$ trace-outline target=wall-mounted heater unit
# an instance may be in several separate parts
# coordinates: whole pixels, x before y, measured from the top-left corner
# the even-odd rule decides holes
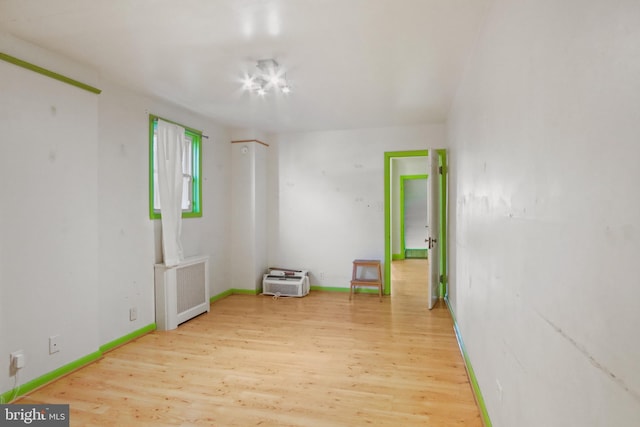
[[[157,330],[168,330],[175,329],[180,324],[204,312],[209,312],[210,307],[208,281],[208,255],[184,259],[178,266],[170,267],[160,264],[155,264],[155,300],[156,322]]]
[[[308,274],[308,270],[292,270],[276,268],[270,268],[268,273],[263,275],[263,294],[277,296],[300,297],[306,296],[309,292],[310,287]]]

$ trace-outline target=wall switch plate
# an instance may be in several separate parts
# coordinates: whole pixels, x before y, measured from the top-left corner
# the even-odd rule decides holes
[[[131,309],[130,307],[129,315],[130,321],[134,321],[137,320],[137,307],[132,307]]]
[[[49,354],[53,354],[60,351],[60,337],[59,335],[49,336]]]

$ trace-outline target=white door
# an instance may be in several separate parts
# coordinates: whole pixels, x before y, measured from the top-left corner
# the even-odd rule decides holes
[[[428,154],[429,168],[429,182],[428,201],[429,205],[427,222],[428,226],[428,233],[426,241],[428,250],[429,275],[428,282],[428,286],[429,296],[428,300],[429,310],[434,307],[439,298],[440,266],[438,244],[440,226],[439,221],[439,168],[437,151],[434,149],[430,149]]]

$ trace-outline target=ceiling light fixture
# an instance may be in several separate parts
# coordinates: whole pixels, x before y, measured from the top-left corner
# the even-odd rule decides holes
[[[271,89],[276,90],[288,95],[291,91],[285,72],[274,59],[257,60],[256,71],[251,75],[247,75],[244,80],[243,89],[254,92],[261,96],[265,96]]]

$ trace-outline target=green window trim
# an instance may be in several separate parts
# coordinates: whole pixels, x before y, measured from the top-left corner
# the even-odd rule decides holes
[[[192,194],[192,205],[190,211],[183,211],[182,218],[187,218],[202,217],[202,151],[202,131],[188,127],[176,122],[155,115],[149,114],[149,211],[150,219],[161,219],[161,213],[154,210],[154,195],[155,191],[154,180],[154,141],[155,125],[158,119],[180,126],[185,128],[185,135],[191,136],[192,144],[193,167]]]

